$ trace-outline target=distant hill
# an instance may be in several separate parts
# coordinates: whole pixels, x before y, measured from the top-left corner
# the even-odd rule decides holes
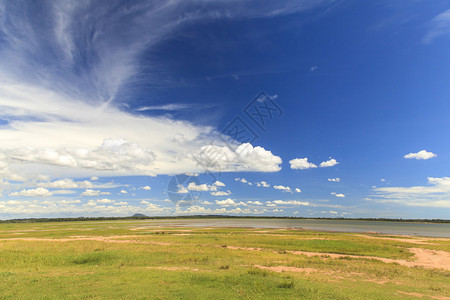
[[[134,218],[147,218],[149,217],[143,214],[137,213],[132,216]]]

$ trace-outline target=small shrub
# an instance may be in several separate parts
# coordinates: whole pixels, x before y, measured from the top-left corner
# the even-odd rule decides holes
[[[295,287],[295,283],[292,281],[288,281],[284,282],[278,285],[278,288],[282,288],[287,289],[293,288]]]

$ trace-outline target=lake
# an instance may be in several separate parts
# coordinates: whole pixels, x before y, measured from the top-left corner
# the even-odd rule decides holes
[[[174,226],[191,227],[241,227],[264,228],[291,228],[321,231],[354,232],[373,232],[385,234],[421,236],[440,237],[450,237],[450,223],[416,223],[398,222],[376,221],[344,220],[321,220],[299,219],[231,219],[184,219],[150,220],[142,222],[143,227],[147,226],[152,227],[160,225],[166,227]]]

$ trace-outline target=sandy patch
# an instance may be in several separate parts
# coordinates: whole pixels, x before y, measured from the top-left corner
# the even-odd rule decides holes
[[[450,241],[450,239],[443,239],[415,238],[408,238],[410,237],[402,238],[385,237],[381,237],[366,235],[356,235],[358,236],[370,239],[390,240],[395,241],[405,242],[409,243],[425,245],[436,245],[436,243],[432,243],[432,241],[438,241],[442,240],[446,241]]]
[[[308,274],[315,272],[318,272],[318,270],[313,268],[303,268],[284,266],[273,266],[271,267],[258,265],[254,265],[254,267],[261,269],[273,271],[278,273],[285,272],[296,272]]]
[[[149,269],[157,269],[171,271],[184,271],[188,270],[189,271],[198,271],[200,270],[196,268],[182,267],[146,267]]]
[[[356,282],[362,281],[375,283],[378,284],[383,285],[388,283],[392,283],[397,284],[396,282],[387,279],[381,280],[378,278],[369,278],[366,274],[362,273],[350,272],[343,272],[329,271],[321,270],[313,268],[304,268],[284,266],[270,266],[252,265],[259,269],[267,270],[279,273],[285,272],[302,273],[308,275],[313,273],[317,273],[324,274],[330,277],[328,280],[329,281],[339,282],[339,280],[350,280]],[[352,276],[356,276],[361,278],[360,279],[354,278],[348,278]]]
[[[309,257],[314,256],[320,256],[324,258],[346,258],[369,259],[379,260],[386,263],[396,263],[404,266],[413,267],[435,268],[439,269],[450,270],[450,253],[445,251],[441,251],[417,248],[411,248],[408,250],[415,254],[413,261],[410,261],[398,259],[392,259],[373,256],[353,255],[330,253],[317,252],[299,251],[285,251],[288,253],[299,255],[305,255]],[[258,251],[269,250],[261,248],[250,248],[224,245],[220,247],[236,250]],[[277,253],[280,251],[272,251]]]
[[[331,258],[342,258],[342,257],[374,259],[382,261],[386,263],[397,263],[404,266],[413,267],[437,268],[439,269],[450,270],[450,253],[445,251],[439,251],[426,249],[416,248],[411,248],[408,250],[415,254],[415,257],[414,261],[401,260],[384,258],[372,256],[349,255],[330,253],[309,252],[303,251],[286,251],[297,255],[316,256],[327,256]]]
[[[411,292],[397,291],[397,293],[398,293],[410,296],[422,298],[423,297],[428,297],[433,299],[444,300],[448,300],[450,299],[449,297],[441,296],[437,296],[427,295],[419,293]]]

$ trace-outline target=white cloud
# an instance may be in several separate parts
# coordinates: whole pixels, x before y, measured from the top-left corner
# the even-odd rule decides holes
[[[288,192],[292,193],[292,191],[290,187],[280,185],[276,185],[272,188],[279,190],[281,190],[285,192]]]
[[[432,42],[437,38],[441,36],[448,35],[450,34],[450,9],[447,9],[436,16],[430,21],[429,25],[430,29],[427,33],[423,39],[424,44],[428,44]]]
[[[248,181],[244,178],[235,178],[235,182],[236,181],[250,185],[252,185],[252,183]]]
[[[317,166],[315,164],[308,162],[308,158],[297,158],[289,161],[292,170],[293,169],[302,169],[317,168]]]
[[[149,186],[144,186],[140,188],[147,191],[151,190],[151,187]]]
[[[0,66],[0,117],[5,117],[9,124],[1,127],[3,159],[8,165],[8,178],[32,178],[38,169],[47,174],[67,177],[176,174],[204,172],[207,161],[200,153],[215,142],[224,154],[217,169],[223,172],[243,170],[269,172],[280,170],[281,158],[260,147],[239,147],[237,153],[229,153],[213,128],[162,116],[157,117],[129,111],[126,101],[137,92],[133,89],[146,83],[155,86],[174,85],[166,80],[173,77],[157,57],[147,56],[145,62],[140,59],[144,53],[150,53],[164,41],[177,34],[182,27],[206,20],[242,18],[268,18],[311,9],[329,2],[328,0],[316,1],[261,2],[253,0],[242,1],[238,3],[223,1],[195,1],[188,4],[184,1],[177,0],[166,2],[141,2],[133,4],[99,5],[87,0],[68,5],[65,1],[52,1],[41,4],[44,15],[34,14],[32,6],[23,5],[17,10],[2,11],[6,8],[0,4],[2,47]],[[168,111],[186,108],[185,104],[149,103],[147,109]]]
[[[209,145],[201,147],[200,151],[194,155],[194,159],[205,169],[216,171],[248,171],[271,172],[275,172],[281,170],[280,164],[283,162],[280,157],[274,155],[269,151],[259,146],[255,147],[248,143],[244,143],[237,147],[235,151],[230,150],[229,147],[225,146]]]
[[[320,163],[320,167],[331,167],[336,165],[339,164],[335,159],[330,158],[328,161],[324,161]]]
[[[404,158],[408,159],[412,159],[425,160],[433,158],[437,156],[437,155],[431,152],[429,152],[425,150],[422,150],[416,153],[410,153],[406,155],[404,155]]]
[[[178,189],[177,188],[177,193],[184,194],[189,193],[188,189],[186,188],[181,184],[180,183],[177,187]]]
[[[385,182],[387,180],[383,178],[380,179],[381,182]]]
[[[305,202],[293,200],[283,201],[285,200],[276,200],[272,202],[278,205],[288,205],[305,206],[310,206],[310,204],[309,202]]]
[[[262,181],[260,182],[256,182],[256,185],[259,187],[270,187],[270,184],[266,183],[268,182]]]
[[[188,185],[188,190],[195,191],[210,191],[211,187],[206,184],[202,184],[196,185],[196,183],[194,182],[190,182]]]
[[[224,206],[224,207],[233,206],[237,206],[238,204],[233,200],[229,198],[225,200],[217,200],[215,201],[217,205]]]
[[[442,177],[438,178],[434,177],[428,177],[428,186],[395,187],[384,187],[374,188],[373,190],[375,194],[370,196],[366,200],[379,202],[380,203],[395,203],[400,205],[428,207],[439,207],[450,208],[450,177]]]
[[[301,189],[299,188],[295,188],[295,192],[300,193],[301,193]]]
[[[126,194],[129,193],[125,190],[121,190],[120,193],[122,194]]]
[[[262,147],[254,147],[248,143],[240,145],[235,151],[231,151],[218,136],[212,128],[192,125],[183,121],[160,118],[135,116],[109,106],[102,109],[87,103],[80,102],[52,92],[28,86],[0,84],[0,108],[15,118],[6,126],[0,128],[2,136],[2,148],[0,148],[0,162],[2,166],[0,173],[3,178],[23,181],[25,177],[34,177],[37,172],[41,171],[51,175],[74,177],[90,176],[94,173],[104,176],[119,175],[149,175],[197,172],[205,172],[205,169],[224,172],[237,171],[253,171],[272,172],[280,170],[281,159]],[[36,123],[30,116],[43,120]]]
[[[188,172],[184,174],[190,177],[197,177],[200,175],[198,173],[194,173]]]
[[[216,196],[227,196],[231,194],[231,191],[227,190],[229,191],[221,191],[211,192],[211,195]]]
[[[77,182],[72,179],[66,179],[68,178],[64,179],[58,180],[51,182],[39,182],[38,181],[37,186],[47,188],[52,188],[69,189],[88,188],[92,188],[93,184],[89,181],[79,181]]]
[[[329,178],[328,181],[333,182],[340,182],[340,178]]]
[[[224,183],[219,181],[216,181],[212,184],[219,187],[225,187],[225,184]]]
[[[341,193],[331,192],[330,194],[340,198],[345,198],[345,195]]]
[[[123,206],[129,205],[128,204],[128,202],[123,201],[121,202],[115,202],[114,205]]]
[[[83,196],[99,196],[101,192],[102,191],[98,190],[87,189],[80,195]]]
[[[39,197],[44,197],[51,196],[54,194],[47,189],[40,187],[39,188],[33,189],[24,190],[17,192],[10,193],[9,196],[21,196],[34,197],[38,196]]]
[[[147,106],[136,109],[139,111],[160,110],[170,111],[177,110],[183,110],[191,107],[191,105],[189,104],[164,104],[166,105],[151,106]]]
[[[89,179],[92,181],[97,181],[99,178],[100,177],[94,176]]]
[[[258,205],[259,206],[264,205],[259,201],[247,201],[247,204],[254,205]]]
[[[99,203],[104,204],[110,203],[112,203],[115,201],[105,198],[103,199],[99,199],[95,202]]]

